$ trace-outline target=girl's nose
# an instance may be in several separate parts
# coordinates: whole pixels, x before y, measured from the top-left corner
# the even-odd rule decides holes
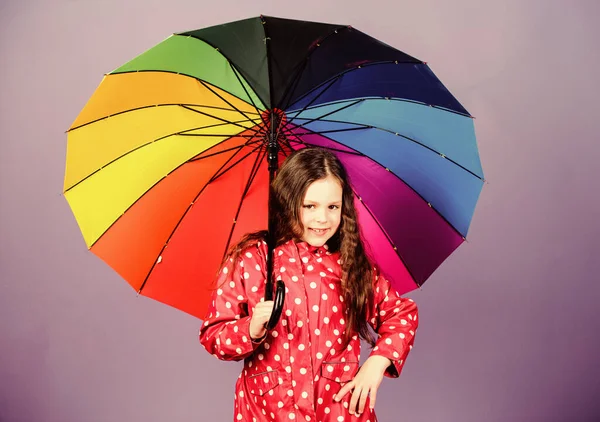
[[[326,215],[324,211],[321,211],[317,213],[316,217],[316,221],[319,223],[325,223],[327,219],[326,220]]]

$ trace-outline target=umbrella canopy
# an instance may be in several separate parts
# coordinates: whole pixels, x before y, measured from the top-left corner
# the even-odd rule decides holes
[[[296,149],[317,146],[332,150],[346,166],[354,188],[363,238],[374,259],[401,294],[422,285],[439,265],[464,241],[484,181],[471,117],[433,73],[427,64],[349,26],[299,21],[262,16],[194,31],[175,34],[104,77],[102,82],[69,129],[64,191],[89,249],[116,270],[137,292],[202,318],[211,295],[210,288],[227,247],[247,232],[267,228],[269,180],[268,161],[269,143],[275,146],[279,163]]]

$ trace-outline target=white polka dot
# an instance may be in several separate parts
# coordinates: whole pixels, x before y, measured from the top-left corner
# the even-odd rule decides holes
[[[318,305],[313,305],[312,309],[314,312],[318,312],[319,310],[319,309]]]
[[[292,311],[289,309],[287,309],[285,313],[288,317],[292,315]]]
[[[296,262],[296,259],[292,257],[290,257],[289,260],[289,262],[293,262],[292,263]]]
[[[293,340],[294,336],[293,333],[289,333],[288,336],[288,340]]]
[[[293,390],[288,390],[288,393],[287,391],[288,396],[291,396],[289,397],[293,396]]]
[[[281,271],[282,273],[286,271],[286,268],[285,267],[281,267],[280,269],[280,273]]]
[[[259,264],[256,264],[255,268],[257,271],[261,271],[261,268]]]
[[[328,317],[324,317],[324,320],[323,320],[325,324],[328,324],[330,320]]]
[[[252,254],[249,252],[247,252],[246,255],[246,257],[251,258],[252,258]]]
[[[344,416],[338,416],[337,420],[339,421],[337,422],[343,422],[344,420]],[[346,403],[345,403],[346,405],[348,404]]]
[[[308,271],[311,271],[315,268],[311,265],[308,265],[307,268]]]
[[[299,327],[302,327],[303,325],[303,321],[299,320],[297,323],[298,328]]]
[[[308,396],[308,393],[305,391],[304,392],[303,391],[301,395],[305,400]]]
[[[301,374],[304,375],[308,372],[307,371],[306,368],[301,368],[300,371]]]
[[[407,323],[408,322],[404,319],[400,319],[402,320],[400,321],[402,325],[406,325]]]
[[[327,414],[331,413],[330,412],[330,408],[329,407],[325,407],[324,409],[324,413]]]
[[[252,292],[256,292],[258,291],[258,287],[257,286],[253,286],[251,289]]]
[[[280,355],[276,354],[274,356],[274,360],[276,361],[280,361],[281,358]]]
[[[278,407],[281,408],[284,406],[284,403],[281,401],[278,402]]]
[[[242,420],[242,415],[240,414],[237,415],[237,420]]]
[[[319,351],[316,355],[316,356],[318,359],[322,359],[323,357],[322,353],[320,352]]]
[[[218,289],[217,292],[218,295],[222,295],[223,291],[222,289]]]
[[[332,308],[333,312],[337,312],[338,310],[337,306],[333,305],[335,306],[332,306]]]
[[[229,284],[231,288],[234,288],[235,286],[235,282],[231,281]]]
[[[329,340],[326,341],[326,346],[329,347],[333,346],[332,345],[332,342]]]
[[[289,419],[291,419],[291,420],[295,419],[295,415],[293,412],[289,414]]]
[[[322,300],[327,300],[328,298],[328,297],[324,292],[322,295]]]
[[[249,279],[250,275],[248,272],[244,272],[244,279]]]
[[[298,280],[298,277],[296,276],[292,276],[291,279],[295,282],[299,281]]]
[[[320,276],[322,277],[326,277],[328,275],[326,273],[322,272],[320,272]]]
[[[323,402],[323,398],[321,397],[319,397],[317,401],[319,403],[317,404],[322,404]]]
[[[311,282],[310,285],[311,288],[314,289],[318,286],[317,285],[315,282]]]
[[[300,344],[298,347],[299,350],[302,351],[305,349],[305,345],[304,344]]]
[[[231,308],[231,303],[230,302],[226,302],[225,305],[228,309]]]
[[[229,271],[227,267],[224,267],[223,269],[223,273],[226,274],[228,274]]]
[[[289,349],[289,343],[287,342],[283,344],[284,349],[287,349],[285,350]]]
[[[298,305],[300,305],[302,302],[300,298],[295,298],[294,302]]]
[[[316,336],[320,335],[320,330],[318,328],[314,330],[315,334],[316,335],[318,335]]]
[[[308,258],[307,257],[303,257],[302,260],[303,263],[308,263]]]
[[[404,339],[406,337],[404,333],[399,333],[399,337],[402,339]]]

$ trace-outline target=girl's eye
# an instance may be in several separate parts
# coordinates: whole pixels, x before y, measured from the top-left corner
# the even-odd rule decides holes
[[[331,205],[329,208],[333,210],[339,209],[339,206],[335,205]]]
[[[315,206],[311,204],[312,205],[304,205],[303,207],[307,209],[313,209]]]

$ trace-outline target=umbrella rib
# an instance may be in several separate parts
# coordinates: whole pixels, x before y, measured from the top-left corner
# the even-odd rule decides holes
[[[198,161],[215,156],[237,149],[247,146],[253,145],[257,143],[261,142],[261,140],[251,141],[247,141],[244,145],[230,148],[206,155],[202,156],[203,153],[199,154],[200,155],[187,161],[188,162],[193,162]]]
[[[187,37],[185,38],[191,37],[203,42],[212,47],[216,50],[231,64],[233,63],[231,59],[225,54],[224,54],[222,50],[215,45],[208,41],[195,35],[182,35],[182,33],[177,33],[173,35]],[[263,98],[256,92],[254,92],[254,93],[265,106],[266,104]],[[236,96],[238,98],[243,101],[246,101],[242,99]],[[248,83],[249,87],[251,85],[246,81]],[[252,101],[251,97],[249,95],[249,97]],[[230,93],[230,94],[235,96],[235,95]],[[248,94],[247,91],[246,94]]]
[[[332,87],[337,80],[335,77],[327,87],[308,103],[299,112],[295,113],[294,117],[291,117],[293,118],[289,120],[289,124],[290,123],[296,119],[303,112],[307,109],[322,95],[330,88]]]
[[[319,131],[311,131],[311,133],[306,133],[307,134],[323,134],[332,133],[347,132],[352,131],[363,130],[371,128],[371,127],[366,125],[362,127],[360,127],[350,128],[333,130]],[[301,125],[297,125],[297,127],[302,127]],[[298,135],[301,135],[306,134],[302,133]],[[330,121],[328,120],[321,120],[324,121]]]
[[[261,148],[263,144],[259,141],[259,146],[257,146],[236,162],[226,169],[222,171],[221,170],[213,175],[213,177],[206,183],[208,184],[212,183],[227,172],[229,171],[241,162],[250,155],[254,153],[257,149]]]
[[[147,193],[151,190],[166,177],[171,174],[182,166],[198,159],[192,159],[181,163],[170,171],[162,178],[156,182],[150,187],[131,204],[116,220],[112,222],[110,226],[104,231],[102,235],[91,244],[89,248],[90,249],[102,238],[105,233],[109,231],[112,226],[132,207]],[[227,164],[231,159],[234,156],[242,149],[249,144],[249,140],[247,142],[237,147],[231,148],[227,150],[230,151],[234,149],[238,149],[238,151],[231,156],[228,160],[221,168]],[[201,153],[202,154],[215,148],[220,144],[226,140],[212,146],[206,150]],[[212,155],[216,155],[226,151],[222,151],[217,153],[211,154]]]
[[[235,111],[237,110],[224,108],[225,107],[208,106],[200,104],[184,103],[186,104],[176,103],[166,103],[162,104],[142,106],[120,111],[116,113],[101,117],[80,125],[69,129],[66,131],[67,133],[98,122],[112,117],[127,113],[150,108],[161,107],[184,106],[194,107],[198,107],[221,110],[228,111]],[[255,122],[250,119],[245,119],[238,122],[249,121]]]
[[[345,70],[335,75],[324,81],[301,96],[297,99],[295,101],[292,106],[300,101],[309,95],[313,92],[319,89],[326,84],[331,82],[335,82],[340,79],[345,75],[350,72],[356,71],[366,67],[389,64],[412,64],[410,65],[421,64],[427,66],[424,62],[418,63],[413,62],[409,61],[381,61],[359,65],[356,67]],[[461,112],[443,107],[431,104],[426,104],[427,106],[435,107],[447,111],[451,112],[468,117],[472,117],[470,114]],[[383,96],[379,98],[389,99],[391,97],[383,97]],[[415,101],[416,103],[425,104],[421,102]],[[330,88],[330,86],[325,89],[326,90]],[[322,96],[321,92],[318,96]]]
[[[264,152],[259,151],[265,145],[261,145],[257,154],[257,157],[253,165],[253,167],[250,173],[250,176],[242,194],[240,200],[230,231],[225,247],[225,251],[223,255],[223,259],[224,259],[230,246],[231,241],[244,200],[257,174],[260,167],[260,163],[262,159],[266,154],[267,149],[265,148]]]
[[[356,153],[373,162],[381,167],[386,169],[388,172],[394,176],[410,189],[422,200],[432,209],[437,213],[439,217],[443,219],[463,240],[467,239],[427,200],[408,183],[395,173],[386,167],[370,156],[366,155],[355,149],[347,145],[341,143],[333,139],[326,136],[320,135],[324,138],[336,144],[342,145],[346,148],[350,149],[356,152]],[[305,145],[322,148],[328,148],[320,145],[309,143],[310,142],[300,141]],[[348,151],[339,151],[341,152],[348,153]]]
[[[256,105],[252,97],[248,92],[246,88],[241,79],[241,75],[238,73],[240,73],[234,65],[228,58],[227,60],[228,62],[240,84],[244,90],[244,91],[248,97],[259,115],[262,114],[260,110]],[[250,87],[250,85],[247,80],[246,82]]]
[[[362,198],[356,191],[353,186],[351,188],[355,196],[361,203],[370,215],[384,235],[386,239],[395,252],[398,257],[401,261],[412,279],[418,287],[421,287],[423,283],[419,283],[404,259],[396,246],[384,228],[371,210],[368,206],[362,199]]]
[[[346,29],[347,30],[351,28],[348,26],[340,26],[335,29],[324,37],[316,42],[312,44],[304,59],[298,63],[303,63],[298,67],[297,74],[287,86],[281,99],[283,101],[289,94],[289,98],[286,100],[285,110],[289,106],[289,102],[293,96],[295,90],[296,90],[299,83],[308,63],[310,57],[317,49],[322,43],[334,35],[338,33],[338,31]]]
[[[234,122],[230,121],[221,117],[220,117],[206,113],[202,111],[189,107],[185,105],[181,105],[181,107],[187,110],[216,119],[222,121],[227,124],[232,124],[236,126],[238,126],[244,129],[245,130],[255,130]],[[250,119],[249,119],[243,121],[246,121],[254,123],[254,127],[258,126],[255,121],[251,119]]]
[[[198,80],[200,84],[201,84],[210,91],[216,96],[226,103],[236,111],[251,121],[256,125],[260,124],[258,123],[249,117],[241,110],[236,107],[228,101],[222,96],[212,89],[207,83],[202,80]]]
[[[484,182],[484,178],[483,178],[446,155],[427,145],[413,138],[398,132],[376,126],[369,125],[365,125],[365,127],[334,131],[329,131],[329,133],[353,130],[368,129],[374,129],[386,132],[414,143],[426,149],[447,160],[464,171]],[[350,124],[357,124],[352,122],[339,120],[318,119],[319,121],[326,122]],[[320,132],[313,132],[303,126],[314,121],[313,119],[301,125],[297,125],[297,127],[302,127],[312,133],[323,134],[328,132],[328,131]]]
[[[178,72],[165,70],[130,70],[132,71],[112,72],[106,76],[114,75],[132,73],[152,72],[157,73],[168,73],[180,76],[188,77],[197,81],[204,85],[205,83],[214,86],[209,82],[202,79],[194,75],[182,72]],[[222,90],[233,97],[243,102],[248,104],[247,100],[240,97],[234,93],[224,90]],[[225,102],[231,106],[226,100]],[[215,95],[219,95],[215,93]]]
[[[204,191],[209,184],[213,180],[212,179],[206,182],[202,187],[198,193],[194,198],[181,217],[167,238],[164,244],[158,254],[157,257],[145,277],[143,282],[138,290],[138,294],[140,294],[145,286],[150,275],[153,271],[160,257],[164,251],[171,239],[175,232],[178,228],[196,201]],[[219,169],[216,173],[220,172],[224,167],[247,145],[243,143],[239,148]],[[151,189],[151,187],[147,192]]]
[[[467,118],[474,119],[474,117],[468,114],[461,113],[455,110],[450,109],[437,105],[424,103],[424,102],[406,98],[378,96],[367,96],[363,97],[359,97],[336,100],[334,101],[318,104],[314,106],[302,108],[299,112],[293,110],[288,113],[297,113],[296,118],[302,112],[309,110],[314,110],[323,107],[327,107],[336,104],[346,103],[357,99],[361,99],[364,101],[391,101],[409,103],[429,108],[434,108],[446,112],[458,115]]]
[[[365,99],[360,98],[354,100],[350,103],[343,106],[335,110],[329,112],[318,117],[311,119],[304,123],[304,125],[311,123],[315,121],[319,121],[325,118],[326,117],[341,111],[347,108],[351,107],[364,101]],[[297,115],[291,119],[288,123],[291,123],[296,117],[297,119]],[[300,125],[294,125],[298,127]]]
[[[105,168],[124,157],[138,150],[154,143],[165,139],[175,135],[192,136],[189,134],[185,134],[181,132],[193,130],[202,129],[202,127],[199,128],[189,129],[184,131],[180,131],[171,133],[158,138],[153,139],[146,143],[138,146],[126,152],[106,163],[83,178],[73,185],[64,190],[63,194],[68,192],[101,170]],[[237,135],[226,134],[228,135],[221,135],[227,138],[220,142],[210,147],[207,151],[211,149],[230,138]],[[227,122],[224,124],[229,124],[232,122]],[[252,130],[254,129],[249,129],[244,127],[244,129]],[[210,125],[205,127],[211,127]]]
[[[314,144],[302,140],[296,134],[292,133],[289,134],[299,140],[293,141],[291,142],[294,142],[307,146],[323,148],[329,150],[342,153],[359,156],[363,157],[367,157],[366,155],[358,151],[352,150],[354,151],[348,151],[336,148]],[[291,149],[291,144],[290,147]]]

